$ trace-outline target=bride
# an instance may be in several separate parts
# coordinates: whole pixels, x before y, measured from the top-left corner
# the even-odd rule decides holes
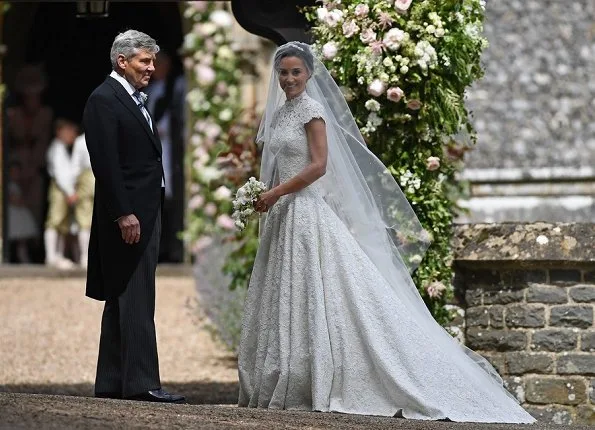
[[[503,387],[501,378],[485,359],[456,342],[430,315],[409,274],[428,245],[428,237],[392,176],[375,156],[369,152],[343,97],[324,65],[314,57],[307,44],[292,42],[277,48],[266,109],[256,138],[263,146],[261,180],[270,186],[254,206],[262,214],[259,245],[244,308],[239,356],[240,406],[394,416],[416,419],[482,422],[531,423],[535,421]]]

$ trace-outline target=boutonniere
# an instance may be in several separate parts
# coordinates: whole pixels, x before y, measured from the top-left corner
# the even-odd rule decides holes
[[[146,103],[148,99],[148,95],[145,93],[141,91],[140,93],[139,91],[141,99],[143,104],[145,104]]]

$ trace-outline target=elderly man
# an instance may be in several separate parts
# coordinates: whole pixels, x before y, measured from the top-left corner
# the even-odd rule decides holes
[[[161,209],[164,186],[161,145],[156,128],[148,111],[144,106],[146,97],[140,90],[147,86],[154,70],[154,60],[159,48],[154,39],[139,31],[129,30],[115,37],[110,54],[113,71],[88,99],[83,116],[86,140],[96,184],[89,247],[86,295],[92,298],[105,301],[102,323],[95,389],[96,397],[103,397],[175,403],[184,402],[184,396],[167,393],[161,389],[154,321],[155,301],[155,277],[161,225]]]

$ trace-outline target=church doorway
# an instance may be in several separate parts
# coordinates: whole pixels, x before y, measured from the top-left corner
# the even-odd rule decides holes
[[[170,75],[183,75],[182,63],[177,52],[183,41],[182,14],[179,2],[109,2],[109,17],[94,19],[76,18],[76,2],[12,2],[4,17],[3,40],[7,48],[3,63],[4,79],[7,88],[4,99],[3,124],[3,196],[8,196],[11,173],[20,178],[18,170],[9,167],[24,166],[32,176],[28,185],[30,194],[21,196],[35,221],[36,235],[26,239],[27,258],[33,263],[43,263],[45,259],[43,233],[47,207],[48,176],[45,165],[45,151],[53,136],[54,120],[61,118],[80,124],[85,103],[89,95],[111,71],[109,52],[113,39],[118,33],[133,28],[150,34],[171,59]],[[18,220],[9,220],[9,198],[3,198],[3,262],[20,262],[22,249],[11,237],[9,226]],[[7,117],[34,97],[44,113],[34,120],[18,124]],[[161,251],[161,260],[167,262],[181,262],[183,258],[183,244],[174,234],[168,240],[173,241]],[[19,150],[18,136],[31,135],[43,141],[37,146],[39,154]],[[183,195],[183,177],[174,182],[182,185],[181,196],[177,196],[175,212],[181,216],[184,210]],[[173,175],[183,175],[183,148],[176,152],[180,168]],[[183,229],[183,220],[178,226]]]

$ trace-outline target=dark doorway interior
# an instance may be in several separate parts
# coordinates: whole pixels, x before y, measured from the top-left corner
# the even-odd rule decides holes
[[[74,2],[56,3],[52,2],[24,3],[13,3],[5,16],[3,39],[7,45],[8,54],[4,62],[7,90],[5,100],[5,109],[20,103],[12,86],[21,65],[34,63],[43,65],[48,80],[43,95],[43,102],[52,109],[54,118],[65,118],[80,124],[85,103],[92,90],[104,80],[111,70],[109,52],[113,39],[118,33],[133,28],[147,33],[156,39],[161,48],[169,53],[173,61],[173,72],[182,73],[182,65],[177,52],[183,41],[182,21],[178,2],[110,2],[109,17],[91,20],[76,18],[76,7]],[[32,262],[44,263],[43,241],[43,225],[41,223],[39,240],[30,242]],[[7,161],[11,156],[6,134],[4,133],[4,149],[3,184],[7,182]],[[4,262],[16,262],[15,251],[10,245],[4,247]],[[7,222],[4,221],[4,244],[7,244]],[[5,215],[7,206],[6,199],[2,200]],[[46,172],[40,171],[41,176]]]

